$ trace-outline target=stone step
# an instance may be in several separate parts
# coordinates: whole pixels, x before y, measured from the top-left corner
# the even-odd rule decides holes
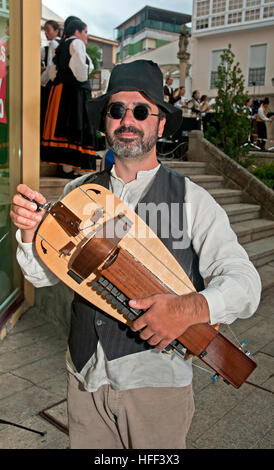
[[[161,160],[161,162],[170,168],[174,169],[175,170],[179,173],[186,175],[198,175],[206,173],[207,163],[201,162],[178,161],[174,160]]]
[[[244,244],[243,245],[250,259],[257,268],[270,263],[274,262],[274,236],[265,238]]]
[[[232,228],[237,235],[238,239],[241,244],[267,237],[274,235],[274,221],[265,219],[251,219],[253,220],[248,220],[231,224]]]
[[[237,190],[225,188],[218,188],[214,189],[209,189],[208,191],[220,205],[227,204],[229,204],[240,203],[242,198],[242,192],[241,190]]]
[[[227,213],[228,217],[229,217],[230,223],[242,222],[243,221],[252,219],[257,218],[259,218],[260,214],[260,205],[248,204],[244,203],[240,203],[238,204],[226,204],[222,205],[222,206]]]
[[[40,166],[40,177],[57,177],[57,165],[53,164],[47,164],[41,163]]]
[[[257,269],[261,279],[262,285],[262,298],[268,295],[272,290],[273,293],[274,285],[274,262],[272,262],[262,266]]]
[[[191,176],[191,180],[195,183],[204,188],[208,190],[211,189],[222,188],[224,184],[224,180],[223,176],[215,175],[205,175],[201,174],[203,175],[195,175]]]

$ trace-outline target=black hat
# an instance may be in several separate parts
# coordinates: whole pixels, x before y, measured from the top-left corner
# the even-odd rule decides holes
[[[96,129],[104,132],[105,128],[104,117],[105,119],[106,109],[110,96],[122,91],[137,91],[143,93],[165,113],[166,121],[163,135],[167,137],[171,136],[179,127],[181,123],[182,117],[181,111],[169,103],[164,101],[163,82],[163,76],[161,70],[155,62],[147,60],[138,60],[128,63],[118,64],[113,69],[109,81],[107,92],[103,95],[97,98],[90,100],[88,104],[89,115]]]

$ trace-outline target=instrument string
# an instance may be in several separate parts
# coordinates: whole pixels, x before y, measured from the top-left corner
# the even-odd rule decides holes
[[[126,234],[133,239],[153,257],[158,262],[169,271],[169,273],[173,275],[178,281],[182,282],[187,289],[191,292],[195,292],[195,290],[193,289],[171,269],[164,263],[158,258],[156,257],[154,253],[137,238],[130,234],[130,232]],[[97,206],[103,209],[104,209],[101,205],[86,192],[83,188],[79,187],[84,194],[90,199],[94,202],[95,202]],[[107,216],[112,217],[112,214],[106,213]]]
[[[182,282],[187,289],[191,292],[195,292],[195,290],[194,290],[188,286],[184,280],[180,278],[177,274],[158,258],[156,257],[154,253],[137,238],[130,234],[130,231],[127,235],[132,238],[143,248],[155,259],[163,266],[174,276],[175,276],[178,281]],[[229,329],[240,349],[243,350],[243,344],[236,335],[230,325],[228,325]],[[104,208],[82,188],[80,187],[79,187],[83,193],[99,207],[104,210]],[[106,216],[112,217],[112,215],[106,212]],[[205,371],[211,373],[208,370],[200,367],[201,369]],[[198,366],[195,364],[196,368],[200,366]]]
[[[198,368],[205,372],[210,373],[208,374],[212,375],[212,371],[210,371],[207,369],[200,366],[199,366],[193,362],[192,363],[193,366]]]

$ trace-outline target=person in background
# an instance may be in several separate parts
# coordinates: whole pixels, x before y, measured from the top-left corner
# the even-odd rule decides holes
[[[49,73],[49,78],[53,81],[48,102],[41,144],[41,162],[58,164],[58,176],[70,179],[78,175],[80,170],[93,171],[96,167],[96,153],[94,149],[94,144],[96,137],[96,132],[91,124],[87,110],[87,104],[91,97],[91,89],[89,75],[93,69],[93,64],[86,52],[86,45],[88,40],[87,25],[79,19],[71,19],[65,22],[63,37],[56,51]]]
[[[166,79],[165,85],[164,88],[164,97],[165,101],[171,104],[175,103],[174,102],[174,98],[173,95],[174,91],[172,87],[173,82],[173,78],[169,76]]]
[[[204,116],[206,113],[211,112],[211,109],[207,95],[202,95],[200,102],[200,111],[202,116]]]
[[[186,91],[185,86],[180,86],[176,94],[176,90],[174,93],[175,100],[174,106],[182,110],[183,115],[185,114],[185,110],[188,110],[187,102],[188,102],[187,98],[185,97],[185,93]]]
[[[193,117],[199,117],[201,113],[200,110],[200,93],[198,90],[194,90],[192,94],[192,97],[188,103],[188,105],[191,109],[191,110]]]
[[[258,135],[256,118],[258,113],[254,113],[253,108],[253,100],[250,96],[246,101],[244,108],[245,116],[249,119],[250,123],[250,132],[248,138],[248,142],[254,143],[253,142],[257,141]]]
[[[266,150],[265,149],[266,142],[267,138],[267,133],[266,122],[272,122],[273,118],[271,115],[271,118],[267,117],[268,114],[269,98],[267,97],[266,96],[258,110],[257,117],[256,115],[256,120],[258,136],[258,143],[262,151]]]
[[[246,101],[245,104],[244,109],[249,120],[250,119],[256,119],[256,114],[253,114],[253,100],[250,96]]]
[[[41,59],[42,59],[41,68],[41,85],[44,86],[49,82],[49,71],[53,58],[55,54],[55,51],[59,44],[61,39],[60,36],[60,26],[55,20],[49,20],[45,23],[44,28],[45,34],[48,41],[48,45],[43,47],[43,51]]]
[[[42,134],[44,122],[48,99],[52,82],[49,78],[49,72],[52,61],[55,54],[55,51],[58,46],[61,39],[60,36],[60,29],[59,24],[53,20],[49,20],[45,22],[44,28],[45,34],[48,41],[48,45],[41,48],[41,103],[40,107],[41,111],[41,134]]]

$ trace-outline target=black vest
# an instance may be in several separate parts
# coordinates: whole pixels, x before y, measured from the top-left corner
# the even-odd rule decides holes
[[[166,167],[161,165],[149,190],[138,204],[135,211],[156,233],[184,270],[193,283],[197,291],[202,290],[204,286],[198,267],[198,257],[194,251],[191,242],[187,243],[187,231],[183,224],[186,223],[184,206],[185,182],[184,176]],[[77,370],[80,371],[96,350],[98,340],[99,338],[108,360],[112,360],[127,355],[151,349],[149,344],[139,338],[139,334],[133,332],[125,325],[100,310],[81,297],[76,293],[72,305],[71,326],[69,338],[69,347],[72,360]],[[84,184],[91,183],[98,184],[108,188],[110,177],[110,168],[91,176],[85,180]],[[154,203],[159,208],[163,208],[162,213],[158,212],[155,218],[155,211],[144,211],[145,204]],[[157,227],[152,227],[150,215],[154,216],[152,222]],[[176,243],[180,245],[178,249]]]
[[[69,67],[69,62],[71,58],[70,54],[69,49],[71,42],[76,38],[72,38],[65,41],[61,41],[58,47],[57,47],[53,61],[56,65],[57,73],[56,77],[53,83],[56,85],[60,83],[63,83],[67,85],[76,86],[81,88],[85,88],[90,90],[90,84],[89,80],[82,82],[77,81],[70,68]]]

